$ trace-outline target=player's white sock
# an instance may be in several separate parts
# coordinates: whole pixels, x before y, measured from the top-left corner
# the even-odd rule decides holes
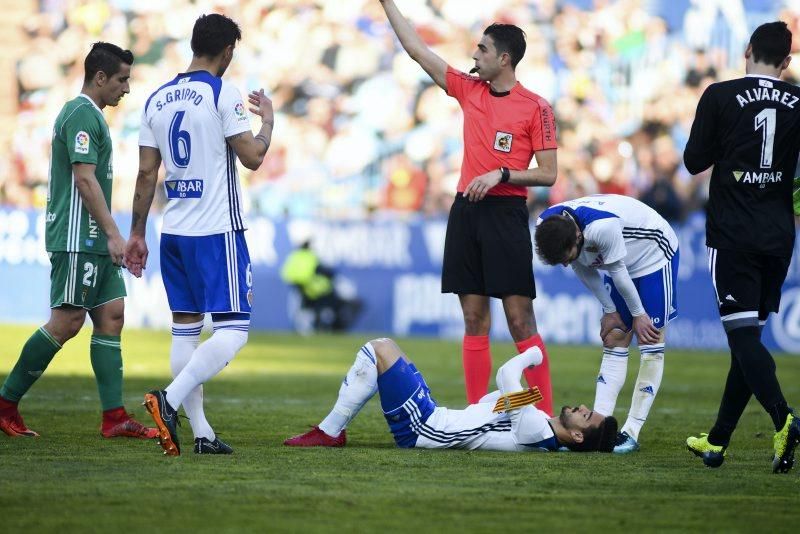
[[[619,393],[625,381],[627,369],[629,351],[627,347],[618,347],[610,348],[604,347],[602,361],[599,373],[597,378],[596,393],[594,404],[594,410],[606,416],[612,415],[616,404]]]
[[[628,433],[633,439],[638,441],[639,433],[648,416],[650,410],[659,389],[663,374],[664,360],[664,343],[659,344],[640,346],[641,357],[640,366],[632,399],[631,408],[627,419],[621,430]]]
[[[227,321],[223,323],[214,323],[215,330],[212,336],[197,347],[189,361],[166,389],[167,402],[177,410],[192,390],[215,376],[234,358],[236,354],[246,343],[248,335],[247,329],[250,321]]]
[[[342,383],[337,400],[332,410],[319,425],[320,429],[331,437],[337,437],[347,425],[359,412],[367,402],[378,391],[377,380],[377,372],[375,352],[371,344],[367,343],[359,349],[353,364]]]
[[[199,343],[200,334],[203,325],[203,321],[195,323],[183,324],[173,323],[172,332],[172,341],[170,359],[173,377],[177,376],[190,360]],[[215,433],[205,417],[203,406],[203,386],[201,385],[191,390],[182,403],[190,422],[195,438],[203,437],[211,441],[215,440]]]

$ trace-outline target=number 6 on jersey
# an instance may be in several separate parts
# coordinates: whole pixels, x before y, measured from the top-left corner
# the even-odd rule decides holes
[[[176,167],[185,168],[189,165],[191,150],[191,139],[188,131],[179,129],[186,111],[177,111],[173,117],[170,127],[170,141],[169,145],[171,158]]]

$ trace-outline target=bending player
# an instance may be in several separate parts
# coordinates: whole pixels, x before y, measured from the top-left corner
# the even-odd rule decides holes
[[[397,445],[404,448],[449,448],[512,451],[556,451],[563,447],[576,451],[595,451],[610,452],[613,448],[618,426],[615,418],[604,416],[583,406],[563,407],[559,416],[552,417],[530,404],[542,398],[536,388],[523,390],[520,380],[524,370],[542,363],[543,355],[539,347],[533,347],[514,357],[499,369],[496,376],[498,390],[461,410],[437,406],[424,379],[411,361],[392,339],[374,339],[361,347],[352,366],[342,383],[337,401],[329,415],[309,432],[286,440],[284,445],[300,447],[324,446],[341,448],[346,442],[346,427],[374,394],[379,392],[383,411]]]
[[[603,414],[612,416],[617,398],[626,378],[629,347],[635,331],[641,355],[639,371],[628,417],[618,437],[614,453],[629,453],[639,449],[639,434],[659,389],[663,373],[666,324],[678,315],[675,284],[679,262],[678,240],[674,231],[658,213],[638,200],[619,195],[595,195],[561,203],[544,211],[537,222],[535,240],[537,253],[546,264],[572,265],[575,273],[603,305],[600,334],[603,344],[603,357],[597,381],[594,409]],[[597,269],[607,271],[605,278],[599,275]]]

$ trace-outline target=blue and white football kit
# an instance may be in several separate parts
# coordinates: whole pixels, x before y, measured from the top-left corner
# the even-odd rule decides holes
[[[252,279],[249,252],[244,236],[245,224],[235,154],[227,139],[235,135],[251,131],[241,94],[230,84],[206,71],[182,73],[155,91],[145,103],[138,145],[158,149],[166,169],[165,190],[168,201],[163,217],[161,244],[161,272],[171,310],[175,313],[212,314],[214,333],[207,341],[199,343],[202,321],[189,324],[174,322],[171,355],[171,367],[175,379],[166,389],[166,401],[176,410],[183,404],[196,439],[215,440],[215,435],[204,414],[202,384],[220,372],[247,342],[252,302]]]
[[[500,413],[492,412],[501,391],[486,395],[479,403],[470,405],[461,411],[438,406],[426,382],[413,363],[401,357],[388,369],[378,376],[375,350],[371,342],[361,347],[357,353],[354,363],[343,380],[335,406],[317,428],[331,437],[340,436],[348,424],[375,394],[379,393],[383,412],[397,445],[404,448],[449,448],[509,451],[527,451],[558,450],[559,446],[548,420],[548,415],[530,405]],[[540,364],[543,356],[540,349],[534,347],[508,361],[498,372],[498,386],[503,392],[514,393],[523,389],[520,382],[523,367]]]
[[[139,144],[159,149],[166,168],[165,190],[168,201],[163,218],[161,249],[163,276],[171,309],[175,312],[199,313],[212,312],[229,312],[247,314],[251,311],[252,291],[249,254],[243,233],[247,226],[242,211],[241,192],[235,154],[225,138],[248,131],[250,127],[241,95],[232,85],[204,70],[179,75],[152,94],[147,102],[143,113]]]
[[[646,313],[657,328],[663,328],[677,316],[677,297],[676,286],[679,261],[678,239],[673,229],[655,210],[633,198],[617,195],[593,195],[554,205],[540,215],[536,225],[551,216],[567,216],[579,227],[584,241],[578,256],[571,264],[575,273],[601,302],[604,313],[618,312],[629,331],[634,317]],[[638,435],[660,386],[663,369],[664,342],[647,345],[640,344],[641,359],[639,373],[628,418],[621,431],[632,439],[627,449],[619,449],[615,452],[627,452],[638,449]],[[627,369],[628,347],[605,347],[597,385],[594,409],[605,415],[612,415],[619,392],[624,382]],[[607,274],[601,277],[597,270],[604,270]]]
[[[668,223],[650,207],[633,198],[617,195],[592,195],[552,206],[541,214],[536,224],[553,215],[567,215],[577,224],[583,235],[584,243],[579,255],[572,265],[576,274],[601,302],[605,312],[618,311],[627,327],[631,327],[632,316],[646,311],[658,328],[662,327],[677,316],[677,302],[675,286],[679,257],[677,236]],[[605,275],[601,280],[597,272],[621,261],[625,269],[621,277]],[[633,280],[633,287],[626,283],[627,279]]]
[[[485,396],[477,403],[460,410],[437,406],[423,378],[413,365],[401,359],[378,378],[378,386],[383,412],[397,445],[404,448],[450,448],[476,450],[517,451],[557,451],[559,447],[546,413],[532,406],[526,406],[518,410],[496,413],[492,411],[500,395],[498,390]]]

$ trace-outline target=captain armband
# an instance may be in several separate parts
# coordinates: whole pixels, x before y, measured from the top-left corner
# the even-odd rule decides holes
[[[543,397],[538,387],[534,387],[521,391],[501,396],[497,401],[493,409],[493,413],[505,412],[523,407],[523,406],[536,403],[542,400]]]

